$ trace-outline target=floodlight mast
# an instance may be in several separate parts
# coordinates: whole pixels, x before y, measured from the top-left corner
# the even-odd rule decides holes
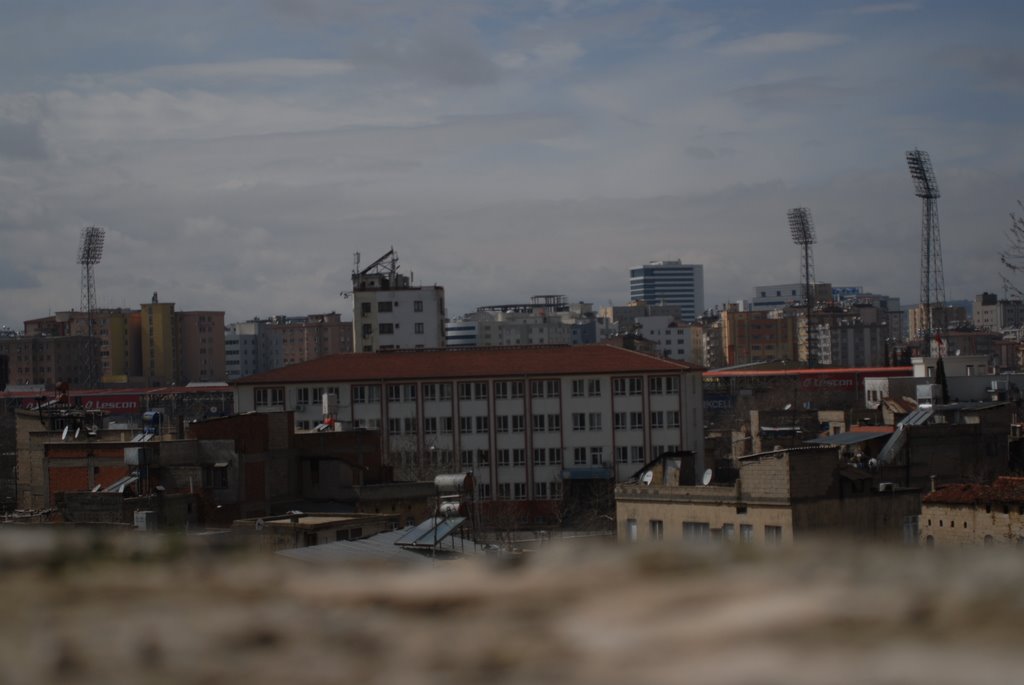
[[[922,329],[918,331],[924,340],[930,339],[936,332],[945,330],[947,326],[946,315],[946,296],[944,282],[937,203],[940,194],[928,153],[914,148],[906,153],[907,164],[915,187],[915,195],[922,199],[920,298],[923,311]]]
[[[812,218],[808,209],[803,207],[790,209],[787,215],[793,242],[802,248],[801,276],[804,286],[804,292],[806,307],[807,362],[808,368],[814,366],[814,348],[812,341],[813,292],[814,274],[813,258],[811,247],[816,241],[815,231]]]
[[[96,307],[95,281],[93,267],[101,261],[105,237],[105,229],[95,226],[89,226],[82,229],[77,263],[82,266],[81,279],[81,309],[86,315],[87,336],[92,338],[94,334],[94,311]],[[87,372],[85,382],[86,387],[93,387],[97,384],[98,376],[96,372],[94,355],[89,355],[86,365]]]

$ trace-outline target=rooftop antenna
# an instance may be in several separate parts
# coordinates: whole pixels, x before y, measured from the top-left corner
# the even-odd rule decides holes
[[[813,257],[811,247],[816,241],[815,229],[809,210],[803,206],[789,210],[787,214],[791,233],[794,243],[802,248],[801,276],[804,286],[806,309],[807,368],[814,367],[814,347],[812,343],[813,284],[814,280],[814,274]]]
[[[923,310],[922,330],[919,332],[923,339],[930,339],[934,332],[946,329],[946,303],[938,215],[936,202],[940,195],[928,152],[915,149],[906,153],[906,158],[915,189],[915,195],[922,199],[920,299]],[[939,321],[934,321],[936,313]]]
[[[94,273],[93,267],[101,261],[105,237],[105,229],[95,226],[89,226],[82,229],[77,263],[82,266],[81,277],[81,309],[86,315],[87,337],[92,338],[94,334],[94,311],[96,307],[96,299]],[[97,383],[96,355],[87,350],[87,357],[85,365],[85,387],[90,388],[95,387]]]

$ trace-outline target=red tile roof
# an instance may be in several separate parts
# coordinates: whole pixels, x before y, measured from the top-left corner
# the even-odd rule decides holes
[[[1001,504],[1005,503],[1024,504],[1024,478],[1018,477],[999,477],[991,484],[955,484],[942,487],[932,493],[927,494],[922,501],[927,504],[983,504],[994,503]]]
[[[700,367],[683,362],[668,360],[613,346],[597,345],[472,348],[433,350],[338,354],[288,366],[235,380],[234,385],[246,385],[272,383],[331,382],[410,379],[545,376],[584,374],[673,373],[700,371]]]

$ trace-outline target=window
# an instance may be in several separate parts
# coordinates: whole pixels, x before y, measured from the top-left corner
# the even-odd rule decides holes
[[[520,399],[524,397],[524,385],[525,385],[523,381],[513,381],[510,383],[511,395],[511,399]]]
[[[560,414],[548,414],[547,425],[549,431],[558,431],[561,429]]]
[[[630,428],[633,430],[643,430],[643,412],[630,412]]]
[[[614,430],[625,430],[627,426],[627,412],[615,412],[613,417],[614,425]]]
[[[476,400],[486,399],[488,396],[488,384],[485,382],[477,382],[473,384],[474,386],[474,395]]]
[[[544,432],[546,427],[545,422],[545,416],[540,414],[536,414],[532,416],[532,424],[534,432]]]
[[[254,393],[255,407],[261,407],[284,406],[284,387],[272,387],[268,388],[255,388]]]
[[[460,461],[462,468],[467,469],[472,469],[473,465],[473,450],[462,450],[460,454]]]
[[[406,434],[416,434],[416,419],[413,417],[405,417],[403,420],[403,432]]]
[[[637,520],[631,518],[626,521],[627,540],[631,542],[638,542],[638,531]]]
[[[769,544],[780,544],[782,541],[782,526],[765,525],[765,542]]]
[[[659,540],[663,539],[663,520],[650,520],[649,525],[651,539]]]
[[[484,433],[488,432],[489,428],[489,416],[479,416],[475,418],[476,433]]]
[[[600,379],[588,379],[587,384],[587,395],[590,397],[597,397],[601,395],[601,383]]]
[[[525,449],[520,448],[516,448],[512,450],[512,462],[514,466],[520,466],[525,465]]]
[[[617,463],[628,463],[629,455],[629,448],[626,446],[617,446],[615,449],[616,455],[616,459]]]
[[[534,465],[545,465],[545,450],[542,448],[533,448],[533,461]]]
[[[534,499],[547,499],[548,495],[548,484],[545,482],[534,482]]]
[[[559,481],[554,481],[550,483],[550,491],[552,499],[560,499],[562,495],[562,483]]]
[[[628,394],[632,396],[641,395],[643,390],[643,379],[640,377],[632,377],[628,379]]]
[[[594,431],[601,430],[602,426],[602,418],[601,413],[597,412],[592,412],[588,414],[588,424],[589,430]]]
[[[415,300],[413,303],[413,312],[423,312],[423,300]]]
[[[460,422],[460,433],[471,433],[473,424],[473,417],[462,416],[459,420]]]
[[[441,417],[441,428],[440,432],[443,434],[448,434],[452,433],[453,429],[453,418],[449,416],[444,416],[446,417]]]
[[[514,483],[514,495],[515,499],[520,500],[527,498],[527,487],[526,483]]]
[[[574,465],[586,465],[587,461],[587,451],[585,447],[574,447]]]
[[[402,399],[406,401],[415,401],[416,397],[416,392],[417,388],[416,384],[404,384],[401,386],[402,394]]]
[[[382,301],[377,303],[377,311],[380,312],[387,313],[392,312],[392,302],[388,301]]]
[[[735,528],[734,524],[730,523],[722,524],[722,539],[728,542],[731,542],[735,540]]]
[[[641,445],[635,445],[630,447],[631,461],[634,463],[644,463],[644,447]]]
[[[659,429],[664,428],[665,423],[664,418],[664,412],[660,411],[651,412],[651,421],[650,421],[652,429]]]
[[[498,499],[511,499],[511,483],[498,483]]]
[[[478,466],[489,466],[490,462],[490,452],[485,449],[478,449],[476,453]]]
[[[496,399],[508,399],[509,395],[509,386],[508,382],[502,381],[497,381],[494,385],[494,393]]]
[[[586,429],[586,415],[583,413],[572,413],[573,429],[575,431],[582,431]]]
[[[400,401],[402,394],[402,386],[398,385],[387,385],[387,397],[388,401]]]
[[[512,432],[524,432],[525,428],[523,415],[512,415]]]
[[[496,429],[495,429],[497,433],[505,433],[509,432],[509,416],[497,416],[496,419]]]
[[[649,382],[649,390],[651,395],[658,395],[663,394],[664,388],[664,383],[662,377],[650,377]]]
[[[666,426],[669,428],[679,428],[680,424],[680,412],[677,410],[672,410],[667,412],[666,411],[667,421]]]
[[[435,401],[437,397],[437,386],[434,384],[424,384],[422,387],[422,394],[424,401]]]
[[[745,543],[753,543],[753,525],[749,524],[740,524],[740,540]]]
[[[562,448],[548,448],[548,460],[550,465],[562,465]]]
[[[600,446],[590,447],[591,464],[595,466],[603,465],[603,447]]]
[[[478,486],[478,493],[479,499],[484,500],[490,499],[491,495],[491,487],[489,483],[479,483]]]
[[[572,380],[571,389],[571,393],[572,397],[580,397],[584,396],[584,388],[585,384],[582,379]]]
[[[421,322],[415,322],[414,325],[414,334],[424,334],[424,324]]]
[[[710,540],[710,527],[708,523],[704,522],[699,522],[683,521],[683,540],[689,542],[706,542]]]
[[[362,326],[362,333],[363,337],[368,337],[372,335],[373,329],[372,324],[368,323],[364,323]]]
[[[309,394],[309,388],[296,388],[296,404],[308,404],[310,395]]]
[[[497,466],[510,466],[510,449],[499,449],[497,452]]]
[[[472,399],[472,384],[463,382],[458,384],[459,400],[468,400]]]
[[[372,303],[368,302],[361,302],[361,314],[370,314],[372,310]]]
[[[424,417],[424,433],[438,433],[438,422],[437,417]]]

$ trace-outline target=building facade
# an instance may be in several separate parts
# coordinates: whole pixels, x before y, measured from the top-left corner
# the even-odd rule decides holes
[[[565,480],[600,480],[607,482],[627,477],[654,454],[682,449],[695,453],[699,467],[703,455],[701,377],[696,367],[602,344],[566,347],[487,348],[341,355],[241,379],[235,383],[239,412],[294,410],[296,421],[311,426],[324,420],[319,396],[337,397],[332,423],[346,429],[380,429],[383,455],[402,479],[420,480],[454,470],[472,471],[478,484],[478,500],[495,504],[520,501],[525,516],[555,517]]]
[[[923,499],[919,530],[921,541],[928,546],[1001,545],[1024,545],[1024,477],[1000,477],[990,484],[971,483],[947,485],[929,493]]]
[[[679,260],[654,261],[644,265],[632,267],[630,271],[630,299],[643,301],[650,304],[668,304],[678,306],[680,315],[685,322],[694,322],[704,310],[703,266],[695,264],[684,264]]]
[[[352,280],[353,318],[352,331],[353,349],[360,352],[374,352],[384,350],[443,348],[445,343],[445,313],[444,290],[439,286],[413,286],[411,278],[398,272],[397,257],[392,250],[364,270],[353,273]]]

